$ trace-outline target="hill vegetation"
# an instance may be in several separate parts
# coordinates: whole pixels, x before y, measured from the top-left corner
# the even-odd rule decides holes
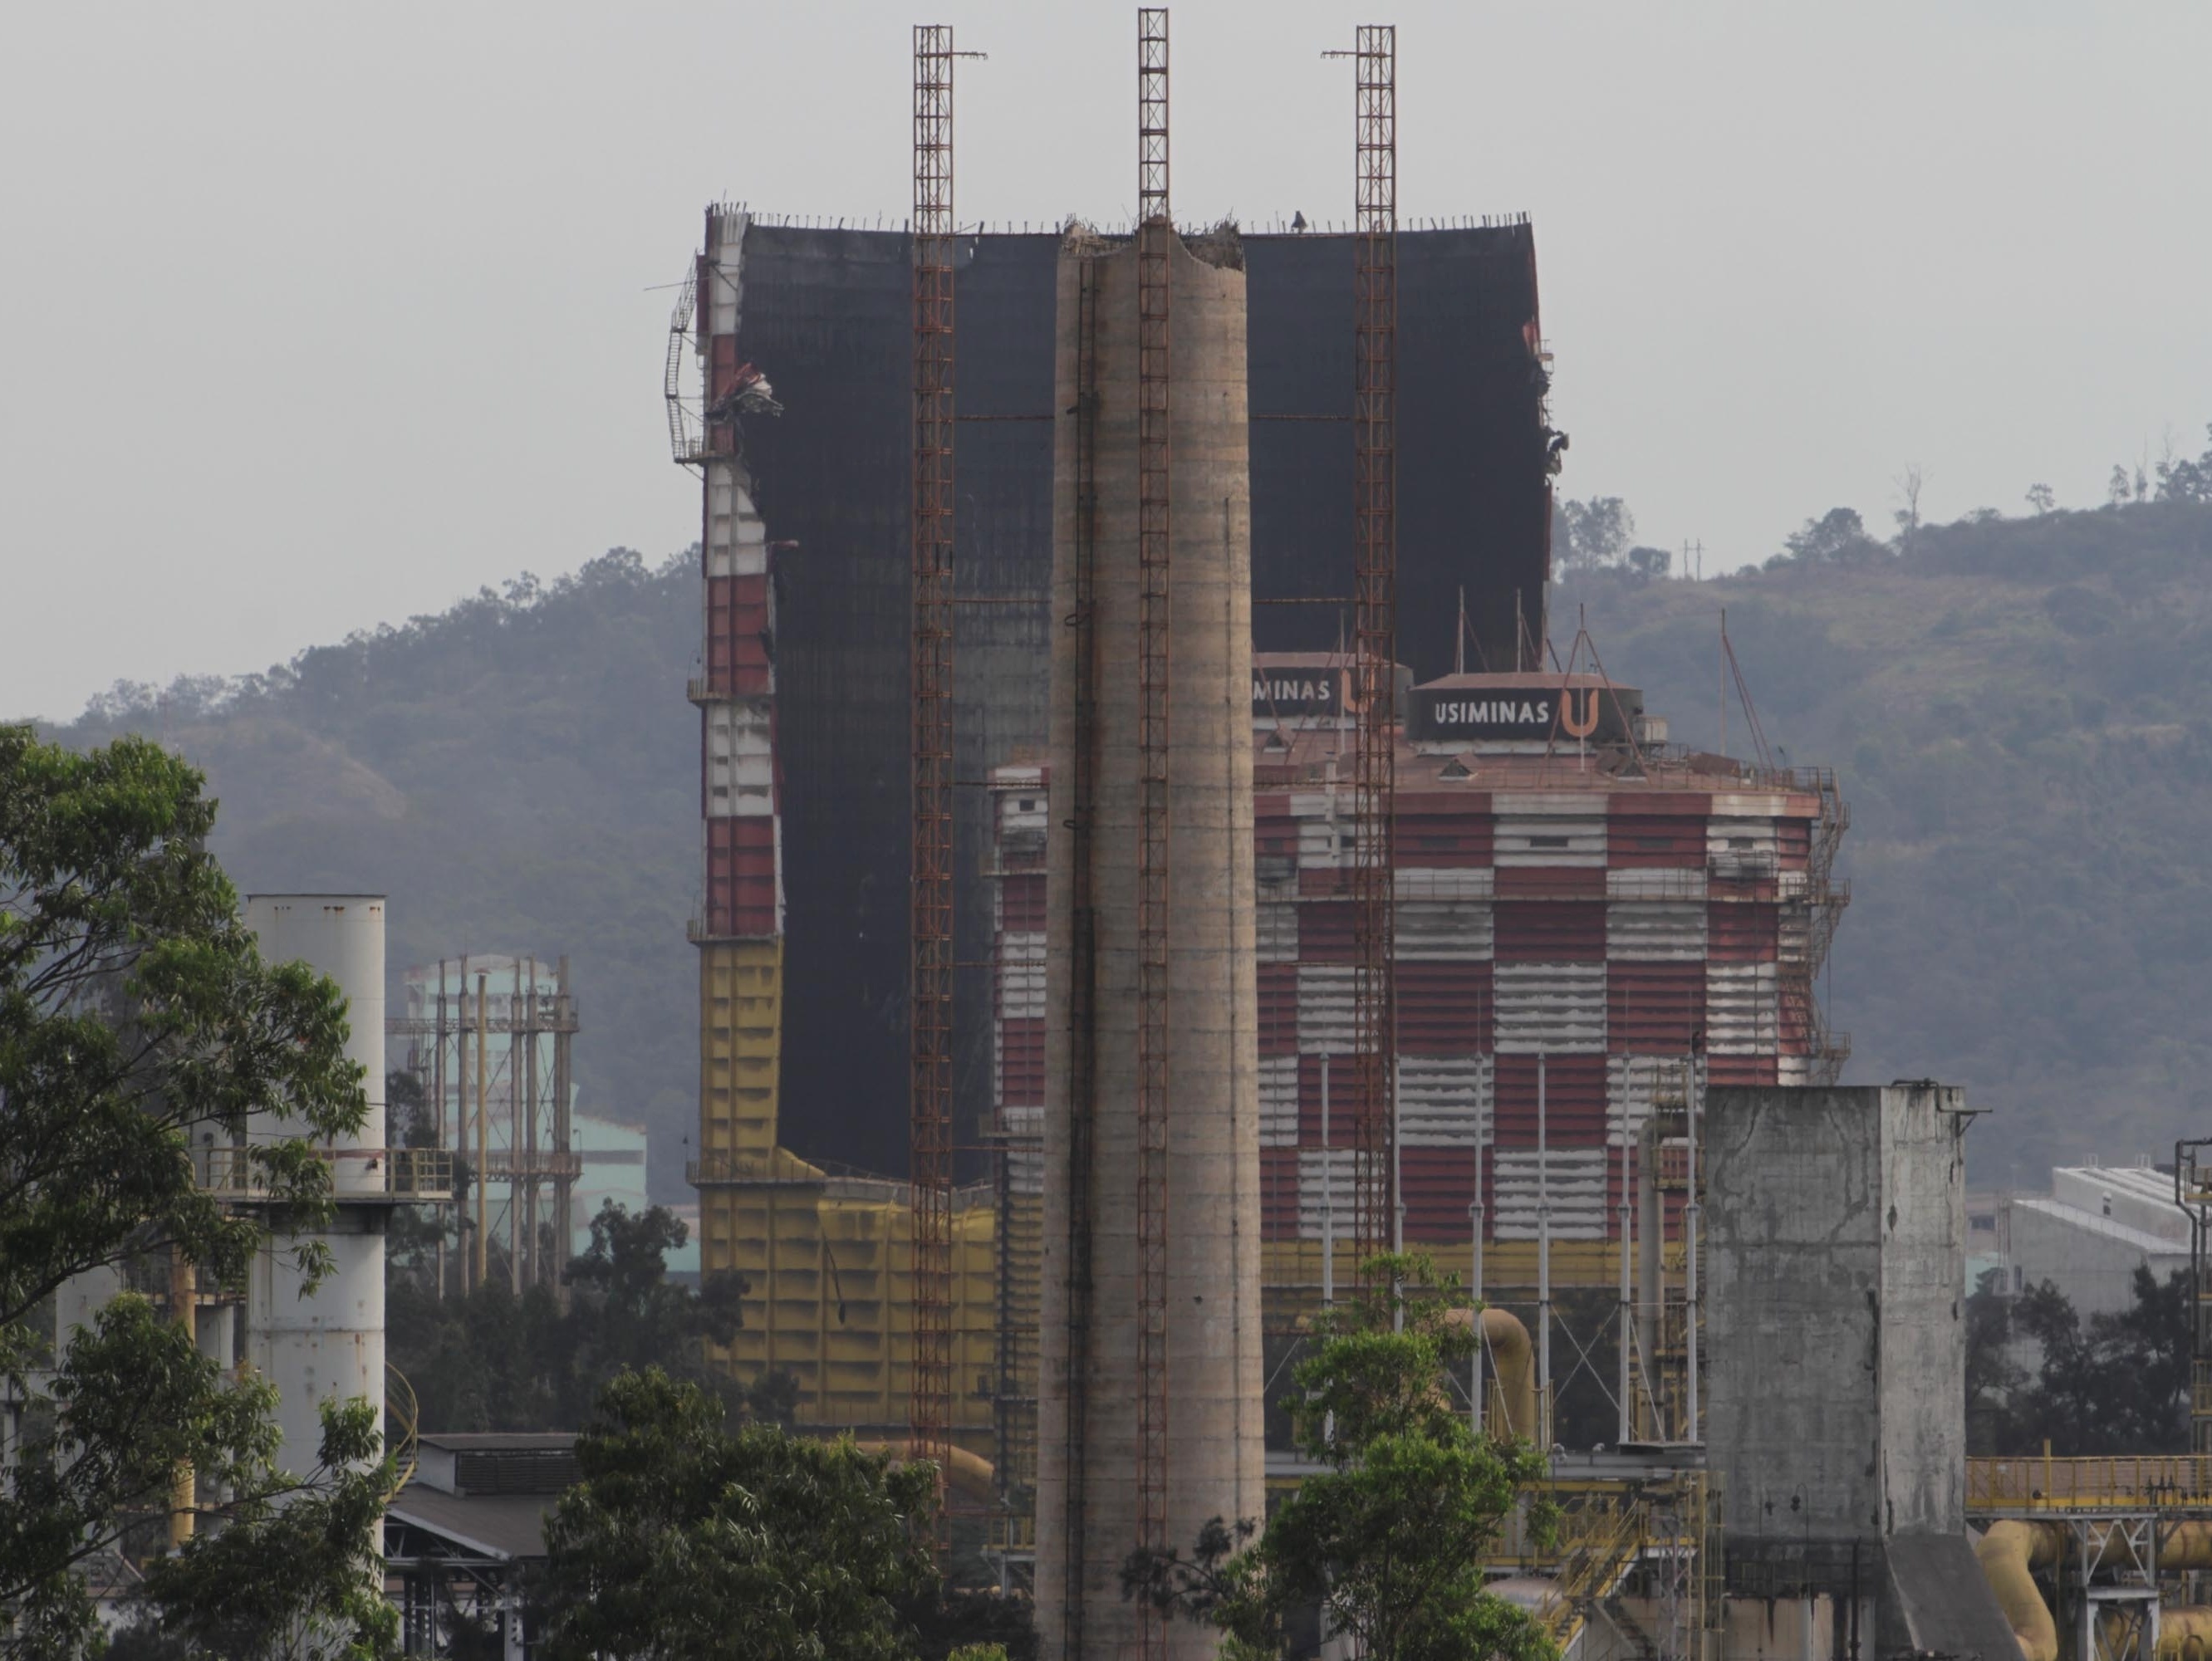
[[[1878,543],[1847,509],[1811,521],[1764,570],[1707,583],[1639,579],[1626,557],[1585,564],[1555,600],[1553,634],[1569,640],[1581,609],[1612,673],[1643,688],[1678,741],[1717,745],[1721,719],[1721,611],[1778,761],[1834,767],[1853,819],[1838,866],[1853,887],[1827,980],[1832,1021],[1854,1036],[1849,1081],[1932,1076],[1967,1087],[1970,1104],[1995,1114],[1968,1143],[1974,1183],[2039,1184],[2051,1163],[2167,1157],[2177,1136],[2212,1134],[2212,1021],[2197,998],[2212,942],[2212,479],[2210,452],[2170,467],[2157,499],[2130,488],[2104,508],[1914,527]],[[1746,754],[1741,711],[1730,709],[1731,749]]]
[[[1813,518],[1764,569],[1703,583],[1666,579],[1664,554],[1632,546],[1632,520],[1620,502],[1566,504],[1553,632],[1564,646],[1583,615],[1610,670],[1671,718],[1676,740],[1719,743],[1721,610],[1778,760],[1835,767],[1855,819],[1839,867],[1855,890],[1832,958],[1831,1020],[1856,1040],[1847,1079],[1940,1076],[1996,1116],[1972,1141],[1975,1182],[2033,1182],[2052,1161],[2129,1160],[2212,1128],[2212,1023],[2196,1002],[2212,929],[2212,457],[2171,464],[2155,491],[2118,476],[2108,506],[1926,526],[1902,514],[1894,536],[1878,540],[1848,508]],[[549,585],[527,576],[436,615],[313,649],[264,676],[118,688],[55,735],[83,745],[129,729],[155,733],[206,769],[222,803],[214,849],[243,888],[380,890],[390,894],[392,967],[465,950],[570,954],[585,1022],[575,1058],[583,1109],[648,1127],[655,1197],[677,1199],[696,1109],[696,987],[684,925],[698,897],[697,718],[681,694],[698,642],[696,567],[682,555],[657,567],[620,549]],[[1730,710],[1730,748],[1743,753],[1742,715]]]
[[[56,736],[84,745],[129,729],[155,735],[204,769],[220,806],[212,846],[242,891],[366,891],[387,894],[390,973],[465,951],[569,954],[583,1027],[574,1050],[580,1110],[649,1128],[655,1193],[683,1198],[683,1144],[696,1113],[696,958],[684,931],[698,893],[698,718],[683,697],[699,637],[696,563],[681,555],[654,570],[637,553],[616,549],[550,585],[527,574],[440,613],[312,649],[264,675],[117,687]]]

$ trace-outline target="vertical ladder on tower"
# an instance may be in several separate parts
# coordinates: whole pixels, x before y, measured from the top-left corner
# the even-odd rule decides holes
[[[1355,726],[1353,827],[1355,1144],[1355,1232],[1362,1259],[1402,1243],[1395,1129],[1395,797],[1396,610],[1395,506],[1395,27],[1363,25],[1356,30],[1355,438]]]
[[[914,30],[912,275],[914,436],[912,483],[912,738],[913,840],[911,896],[910,1217],[913,1281],[910,1443],[914,1455],[936,1462],[941,1497],[949,1452],[952,1365],[951,1318],[952,880],[952,593],[954,297],[953,294],[952,30],[948,25],[919,25]]]
[[[1138,1546],[1158,1553],[1168,1549],[1166,1509],[1168,1413],[1167,1297],[1169,1126],[1169,928],[1171,900],[1170,784],[1171,625],[1170,260],[1176,242],[1170,200],[1168,12],[1163,8],[1139,10],[1139,450],[1138,1094],[1137,1104],[1139,1343]],[[1143,1649],[1147,1658],[1165,1655],[1164,1614],[1147,1599],[1143,1605]]]

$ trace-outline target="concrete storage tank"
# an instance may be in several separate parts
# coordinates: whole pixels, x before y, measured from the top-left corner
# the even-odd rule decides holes
[[[1060,255],[1059,308],[1053,616],[1089,615],[1090,627],[1057,630],[1053,662],[1046,1009],[1042,1345],[1036,1587],[1038,1628],[1046,1656],[1135,1654],[1142,1614],[1121,1591],[1121,1564],[1142,1536],[1143,1284],[1139,1235],[1139,252],[1077,231]],[[1209,1518],[1258,1518],[1263,1507],[1249,640],[1250,493],[1246,417],[1245,282],[1234,236],[1212,236],[1193,249],[1166,237],[1173,346],[1168,389],[1171,566],[1166,782],[1172,902],[1165,908],[1166,1031],[1164,1357],[1164,1544],[1188,1546]],[[1200,1628],[1170,1623],[1167,1654],[1211,1655],[1213,1640]]]

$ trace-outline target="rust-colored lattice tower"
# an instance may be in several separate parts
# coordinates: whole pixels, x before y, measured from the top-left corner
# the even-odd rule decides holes
[[[912,481],[912,730],[913,846],[911,889],[911,1239],[914,1280],[910,1421],[912,1451],[946,1468],[951,1401],[951,1285],[952,928],[952,609],[954,289],[952,29],[947,26],[915,26],[914,36],[912,277],[914,436]]]
[[[1394,835],[1396,617],[1395,501],[1395,27],[1360,26],[1356,33],[1356,332],[1354,412],[1356,515],[1355,597],[1357,719],[1354,777],[1355,1072],[1358,1088],[1355,1168],[1356,1235],[1362,1259],[1394,1244],[1398,1203],[1394,1131],[1395,1058]]]
[[[1168,1154],[1170,1106],[1169,933],[1171,894],[1170,791],[1171,625],[1170,260],[1176,241],[1170,201],[1168,13],[1162,8],[1139,11],[1139,429],[1138,1113],[1137,1117],[1139,1320],[1139,1546],[1166,1550],[1168,1375],[1166,1347],[1168,1251]],[[1148,1657],[1164,1653],[1164,1616],[1148,1604],[1144,1619],[1144,1650]]]

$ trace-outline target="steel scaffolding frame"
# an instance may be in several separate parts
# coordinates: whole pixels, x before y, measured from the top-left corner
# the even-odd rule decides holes
[[[1355,916],[1354,1059],[1358,1086],[1355,1162],[1355,1234],[1362,1260],[1396,1243],[1399,1199],[1395,1154],[1395,26],[1360,26],[1356,32],[1356,335],[1354,412],[1356,512],[1354,671],[1358,706],[1355,736],[1352,896]]]
[[[1097,657],[1096,646],[1096,545],[1097,498],[1095,458],[1097,407],[1098,266],[1086,257],[1079,266],[1079,336],[1076,357],[1076,482],[1072,609],[1066,625],[1073,631],[1073,721],[1069,797],[1071,919],[1068,1070],[1069,1138],[1066,1415],[1063,1427],[1066,1474],[1062,1651],[1073,1661],[1082,1661],[1082,1606],[1087,1486],[1088,1388],[1094,1300],[1092,1210],[1097,1119],[1096,985],[1097,924],[1092,877],[1097,767]]]
[[[2191,1452],[2198,1456],[2212,1454],[2212,1137],[2178,1140],[2174,1157],[2175,1203],[2189,1217],[2191,1227],[2190,1314],[2191,1354],[2190,1410]]]
[[[1167,1549],[1166,1489],[1169,1395],[1166,1333],[1170,1094],[1168,933],[1171,898],[1170,785],[1171,631],[1170,258],[1176,239],[1170,201],[1168,12],[1161,7],[1139,10],[1139,400],[1138,1110],[1139,1428],[1137,1545],[1157,1552]],[[1143,1648],[1147,1658],[1165,1654],[1164,1614],[1147,1600],[1142,1603]]]
[[[952,1351],[951,1325],[952,879],[952,597],[954,360],[953,33],[948,25],[916,25],[914,33],[912,276],[914,431],[911,512],[912,575],[913,842],[911,902],[910,1213],[914,1283],[909,1438],[913,1453],[935,1460],[941,1486],[949,1458]]]

